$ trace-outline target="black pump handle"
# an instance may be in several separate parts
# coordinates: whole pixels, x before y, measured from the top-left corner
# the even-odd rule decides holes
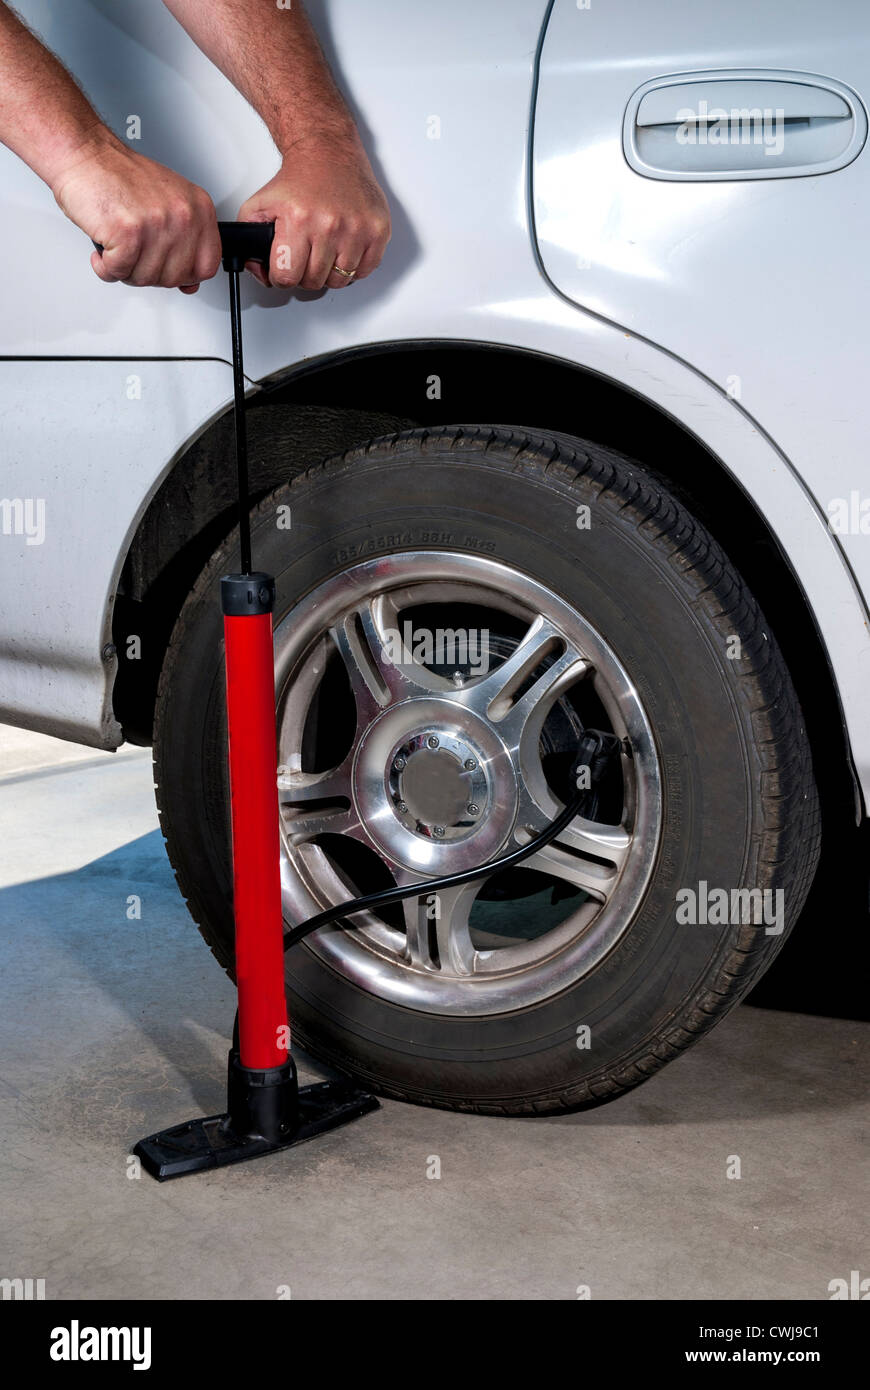
[[[275,230],[275,222],[224,222],[218,221],[223,257],[223,268],[228,271],[233,270],[242,271],[247,261],[260,262],[268,267]]]
[[[268,266],[275,229],[275,222],[228,222],[218,221],[222,252],[222,262],[224,270],[242,271],[247,261],[254,261]],[[104,246],[94,240],[95,249],[102,255]]]

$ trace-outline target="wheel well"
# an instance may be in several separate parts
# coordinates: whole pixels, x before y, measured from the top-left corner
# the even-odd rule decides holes
[[[675,421],[637,395],[598,375],[552,358],[510,349],[467,344],[414,342],[348,353],[267,379],[248,405],[251,492],[258,498],[311,465],[373,437],[415,427],[455,423],[510,425],[577,435],[625,452],[658,474],[717,538],[755,593],[782,648],[798,690],[814,749],[823,804],[836,804],[854,819],[857,792],[838,700],[824,649],[801,589],[760,513],[721,463]],[[115,610],[114,637],[120,660],[114,695],[115,712],[129,742],[150,744],[157,680],[172,627],[187,593],[206,560],[235,523],[232,418],[228,412],[192,443],[158,490],[141,521],[124,564]],[[141,638],[141,659],[124,660],[128,635]]]

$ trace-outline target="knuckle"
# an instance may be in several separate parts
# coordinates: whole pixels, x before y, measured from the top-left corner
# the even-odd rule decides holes
[[[221,261],[221,253],[219,248],[215,248],[210,250],[208,254],[203,255],[197,262],[197,270],[196,279],[201,281],[213,278],[217,274]]]
[[[115,247],[125,256],[138,254],[143,241],[144,231],[142,224],[138,219],[124,218],[119,222],[114,240]]]
[[[142,229],[144,234],[162,234],[166,227],[167,221],[166,209],[162,206],[156,206],[147,210],[142,216]]]
[[[103,263],[110,274],[117,278],[125,278],[134,271],[138,258],[138,247],[126,247],[122,250],[116,250],[104,254]]]
[[[176,287],[195,282],[198,278],[197,269],[195,259],[187,259],[178,269],[168,268],[164,269],[162,273],[164,280],[168,278],[172,287]]]
[[[183,230],[193,225],[195,210],[193,201],[185,198],[178,198],[169,209],[169,222],[172,227]]]

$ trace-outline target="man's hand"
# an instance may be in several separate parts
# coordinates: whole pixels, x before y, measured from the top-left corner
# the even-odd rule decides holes
[[[339,289],[369,275],[380,263],[391,234],[388,204],[373,174],[361,143],[355,139],[344,142],[314,138],[296,145],[284,160],[280,173],[244,203],[237,216],[243,221],[275,221],[276,227],[268,275],[259,264],[249,263],[248,268],[262,284],[318,290],[325,287]]]
[[[215,210],[208,194],[173,171],[112,141],[101,138],[63,169],[52,191],[63,212],[95,241],[103,246],[102,254],[94,250],[90,262],[96,274],[105,282],[121,281],[136,286],[178,287],[185,293],[195,293],[202,281],[214,277],[220,264],[221,250]]]
[[[90,257],[95,273],[105,281],[123,280],[134,285],[176,286],[192,293],[201,281],[217,273],[220,251],[216,215],[210,199],[202,190],[158,163],[128,149],[99,118],[70,75],[10,9],[0,0],[0,140],[15,152],[48,184],[64,213],[105,250]]]
[[[163,0],[188,33],[254,107],[267,126],[282,158],[281,171],[263,188],[246,201],[239,212],[239,220],[275,220],[276,230],[268,276],[254,263],[247,267],[263,284],[319,290],[325,287],[339,289],[370,274],[379,264],[391,234],[387,201],[376,179],[351,114],[334,81],[300,0],[281,7],[259,0]]]

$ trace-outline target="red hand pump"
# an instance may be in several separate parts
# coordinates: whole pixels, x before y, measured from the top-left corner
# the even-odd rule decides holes
[[[244,378],[239,275],[249,260],[269,265],[274,223],[219,223],[225,269],[229,276],[238,504],[240,572],[221,578],[221,597],[224,625],[229,772],[230,776],[236,973],[238,989],[238,1034],[228,1057],[228,1110],[222,1115],[191,1120],[143,1139],[133,1150],[158,1181],[288,1148],[377,1108],[377,1100],[341,1080],[299,1088],[291,1054],[284,979],[284,929],[281,898],[272,620],[276,585],[270,574],[252,570]]]

